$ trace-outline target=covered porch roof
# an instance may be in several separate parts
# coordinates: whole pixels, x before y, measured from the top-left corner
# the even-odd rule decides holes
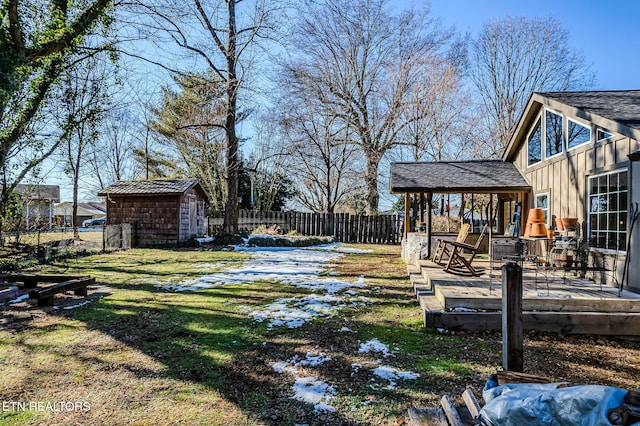
[[[390,173],[390,193],[508,193],[531,192],[531,187],[513,163],[496,160],[473,160],[469,161],[413,162],[397,162],[391,164]]]

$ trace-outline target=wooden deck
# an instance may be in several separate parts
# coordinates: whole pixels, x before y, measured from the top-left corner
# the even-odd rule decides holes
[[[571,271],[543,271],[526,262],[523,268],[523,319],[525,329],[560,332],[569,334],[640,335],[640,294],[624,290],[620,292],[616,288],[595,282],[589,279],[582,279]],[[500,268],[491,273],[489,261],[480,259],[473,262],[483,269],[483,274],[477,277],[455,275],[444,271],[442,267],[426,260],[421,260],[418,265],[408,265],[408,271],[419,303],[424,312],[425,326],[453,330],[465,329],[476,331],[501,329],[502,281]]]

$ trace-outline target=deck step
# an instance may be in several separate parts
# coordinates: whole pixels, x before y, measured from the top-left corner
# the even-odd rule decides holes
[[[434,295],[426,294],[418,294],[418,301],[421,308],[424,312],[442,312],[442,306],[438,299]]]

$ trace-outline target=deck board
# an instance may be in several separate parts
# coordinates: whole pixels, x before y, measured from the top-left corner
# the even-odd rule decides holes
[[[523,310],[525,314],[525,326],[529,329],[577,333],[640,335],[640,294],[624,290],[619,292],[617,288],[580,278],[570,273],[539,273],[531,266],[523,268]],[[442,267],[429,261],[421,261],[418,265],[428,287],[433,290],[433,294],[417,294],[419,304],[425,312],[425,325],[456,329],[471,324],[471,329],[499,329],[502,300],[501,270],[495,270],[490,275],[489,260],[474,260],[485,272],[478,277],[455,275],[444,271]],[[487,315],[472,311],[489,311]]]

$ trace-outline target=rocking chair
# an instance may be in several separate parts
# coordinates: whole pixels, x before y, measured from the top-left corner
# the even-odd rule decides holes
[[[483,228],[479,237],[474,246],[463,242],[452,242],[453,248],[446,266],[444,270],[453,273],[453,270],[462,267],[469,271],[473,277],[479,275],[478,271],[471,265],[487,233],[489,225],[487,223]],[[471,255],[470,257],[466,257],[462,254],[462,250],[466,250],[470,251]]]
[[[442,265],[446,263],[448,259],[451,255],[452,245],[454,241],[449,240],[445,239],[438,239],[436,249],[432,261],[437,264]],[[469,233],[470,228],[470,224],[464,222],[461,226],[455,242],[463,243],[466,239]]]

